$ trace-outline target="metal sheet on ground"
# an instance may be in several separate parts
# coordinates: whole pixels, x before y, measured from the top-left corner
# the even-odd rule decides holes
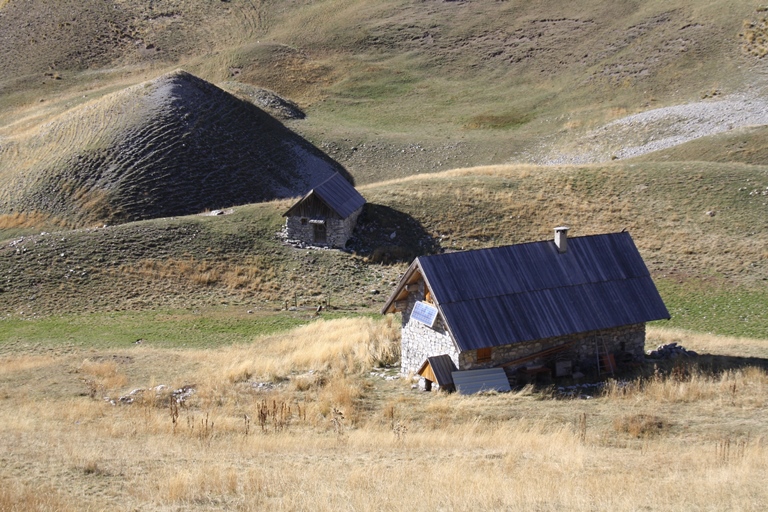
[[[491,368],[487,369],[458,371],[452,372],[453,380],[457,390],[461,394],[467,395],[485,391],[490,391],[507,392],[511,390],[507,376],[503,368]]]

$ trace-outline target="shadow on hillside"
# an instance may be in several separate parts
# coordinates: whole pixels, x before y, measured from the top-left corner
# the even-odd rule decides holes
[[[310,180],[310,187],[303,192],[299,191],[300,196],[321,183],[331,176],[333,172],[337,172],[353,185],[355,185],[355,179],[344,166],[320,148],[289,127],[285,125],[283,121],[264,108],[258,106],[249,101],[233,96],[233,99],[240,103],[243,109],[253,112],[254,117],[262,120],[266,132],[279,141],[289,141],[299,146],[306,152],[329,166],[328,170],[320,176]],[[282,102],[288,102],[278,96]],[[278,143],[274,147],[281,147]],[[303,112],[299,111],[303,117]],[[298,119],[304,119],[297,116]]]
[[[712,354],[701,354],[695,357],[681,358],[670,360],[646,360],[646,371],[650,374],[657,372],[664,374],[683,376],[695,372],[716,376],[728,371],[737,370],[749,367],[756,367],[768,371],[768,359],[756,357],[747,357]]]
[[[432,237],[414,217],[384,205],[367,203],[364,208],[359,218],[353,236],[347,244],[347,248],[362,256],[367,257],[369,262],[374,263],[392,264],[399,262],[410,262],[417,256],[441,252],[439,241]]]

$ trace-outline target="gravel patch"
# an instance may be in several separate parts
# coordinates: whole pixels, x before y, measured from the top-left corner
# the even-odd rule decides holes
[[[743,93],[728,96],[721,99],[708,100],[650,110],[614,121],[589,132],[564,148],[546,144],[533,154],[528,156],[531,162],[544,165],[587,164],[634,157],[675,146],[695,139],[744,127],[768,124],[768,100]]]

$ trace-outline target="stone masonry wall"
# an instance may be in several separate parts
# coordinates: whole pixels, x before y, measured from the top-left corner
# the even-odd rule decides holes
[[[626,354],[627,357],[637,360],[642,359],[644,355],[645,335],[645,324],[642,323],[602,330],[507,345],[492,348],[491,361],[477,363],[477,351],[465,351],[460,354],[458,368],[462,370],[494,367],[539,352],[573,341],[573,345],[562,353],[574,361],[574,365],[584,370],[594,369],[597,365],[597,343],[603,350],[603,343],[609,353],[617,355]],[[530,361],[525,364],[535,363],[538,361]]]
[[[418,292],[409,293],[407,309],[402,313],[401,367],[401,372],[405,374],[412,372],[416,372],[428,357],[437,355],[448,354],[458,367],[459,354],[439,314],[433,329],[411,318],[411,313],[416,302],[424,299],[424,283],[422,280]]]
[[[353,232],[356,224],[357,219],[362,211],[362,206],[345,219],[331,218],[325,218],[326,234],[326,244],[316,244],[314,238],[314,225],[310,223],[302,224],[301,219],[303,218],[297,216],[287,217],[286,221],[287,235],[290,240],[299,240],[310,245],[323,245],[331,247],[343,248]]]
[[[296,216],[286,217],[286,230],[288,239],[293,240],[299,240],[310,245],[314,243],[314,226],[308,223],[304,224],[301,223],[301,217]]]
[[[345,219],[327,219],[326,223],[327,235],[327,242],[329,246],[334,247],[343,248],[353,233],[357,220],[363,208],[361,207]]]

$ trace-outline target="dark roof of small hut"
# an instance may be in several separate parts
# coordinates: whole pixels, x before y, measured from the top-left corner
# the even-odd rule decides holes
[[[428,357],[417,372],[417,374],[423,376],[428,367],[430,367],[438,385],[442,388],[449,388],[453,386],[453,381],[452,372],[457,371],[458,369],[449,355],[445,354],[444,355],[432,356]]]
[[[360,193],[342,175],[337,172],[329,178],[318,185],[311,190],[300,200],[291,207],[283,216],[291,216],[294,209],[299,205],[310,197],[314,196],[321,200],[326,206],[335,212],[342,218],[346,218],[364,205],[366,201]]]
[[[570,238],[566,253],[559,253],[554,241],[547,241],[419,257],[411,265],[383,308],[382,313],[393,312],[396,300],[403,298],[405,284],[415,281],[417,271],[423,277],[432,294],[435,303],[458,347],[462,351],[609,328],[668,318],[669,314],[629,233],[623,232]]]

